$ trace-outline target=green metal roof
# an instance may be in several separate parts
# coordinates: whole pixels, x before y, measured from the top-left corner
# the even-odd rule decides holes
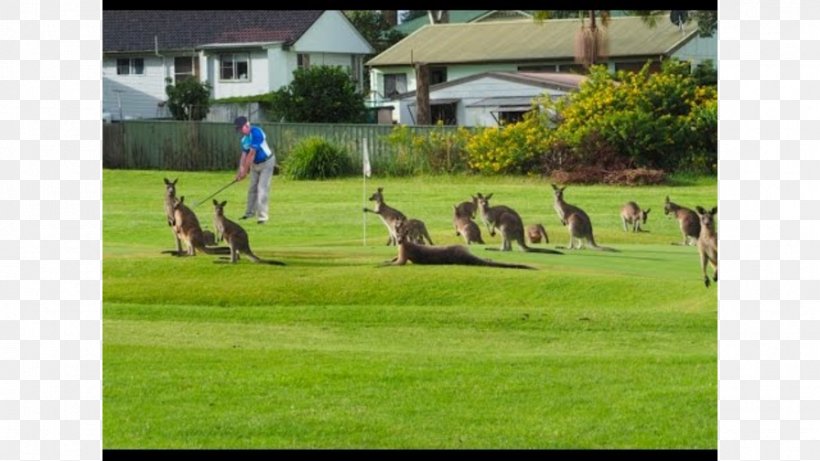
[[[479,63],[516,61],[573,59],[574,55],[576,34],[582,24],[579,18],[540,21],[525,20],[426,25],[367,62],[367,66],[411,65],[411,55],[413,61],[434,64]],[[608,57],[648,56],[669,54],[697,34],[697,23],[693,21],[683,27],[683,32],[669,21],[659,21],[655,27],[649,27],[638,17],[613,17],[606,28],[602,28],[608,39]]]
[[[448,10],[449,20],[450,23],[467,23],[481,16],[490,12],[490,10]],[[424,26],[429,24],[429,15],[424,15],[398,25],[393,29],[407,35]]]

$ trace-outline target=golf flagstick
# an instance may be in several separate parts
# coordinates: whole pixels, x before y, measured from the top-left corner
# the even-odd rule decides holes
[[[371,176],[371,170],[368,151],[367,138],[362,138],[363,150],[362,158],[363,168],[363,207],[367,207],[366,200],[366,178]],[[365,212],[363,215],[363,246],[366,246],[366,217],[367,213]]]

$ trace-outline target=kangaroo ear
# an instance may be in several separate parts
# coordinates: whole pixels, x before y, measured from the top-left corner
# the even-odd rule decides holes
[[[649,213],[651,210],[651,208],[649,208],[644,211],[645,214],[649,214]]]
[[[213,201],[213,205],[217,206],[219,205],[216,199],[211,200]]]
[[[482,194],[481,193],[477,193],[475,198],[479,198],[477,199],[483,198]]]
[[[715,207],[711,210],[710,214],[714,215],[717,214],[717,207]]]
[[[487,200],[488,200],[492,197],[494,193],[492,193],[488,194],[485,198]]]
[[[551,185],[554,191],[555,190],[559,190],[559,188],[553,183],[551,183]]]
[[[670,200],[669,196],[666,196],[665,201],[665,203],[669,203],[670,201]]]
[[[167,178],[163,178],[165,184],[168,185],[170,184],[170,182]]]
[[[224,208],[227,203],[227,201],[224,201],[219,205]]]
[[[175,180],[171,183],[174,185],[177,183],[178,179],[179,178],[175,178]]]
[[[178,203],[181,204],[184,202],[184,198],[186,197],[182,196],[179,199]]]
[[[701,206],[697,206],[695,207],[698,214],[701,215],[705,214],[706,212]]]
[[[377,190],[378,192],[382,192],[383,191],[383,187],[378,187]]]

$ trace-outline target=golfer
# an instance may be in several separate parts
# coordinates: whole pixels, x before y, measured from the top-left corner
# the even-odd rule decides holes
[[[260,127],[251,125],[246,117],[240,116],[234,120],[235,129],[242,134],[241,143],[242,151],[236,178],[237,182],[242,180],[250,174],[250,181],[248,190],[246,212],[240,219],[245,219],[257,216],[257,224],[265,224],[269,218],[269,196],[274,168],[276,161],[274,153],[266,141],[266,134]]]

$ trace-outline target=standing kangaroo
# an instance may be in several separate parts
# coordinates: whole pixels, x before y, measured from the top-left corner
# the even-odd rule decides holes
[[[456,207],[458,214],[463,216],[467,216],[472,219],[476,218],[475,217],[478,206],[478,200],[476,196],[472,196],[472,200],[459,203]]]
[[[481,244],[485,243],[482,239],[479,226],[472,220],[468,209],[461,207],[461,205],[466,204],[471,205],[471,202],[464,202],[461,204],[453,206],[453,223],[456,230],[456,236],[460,235],[465,239],[465,243],[468,245],[474,242]]]
[[[535,244],[540,243],[543,238],[545,244],[549,243],[549,240],[547,232],[541,223],[527,225],[526,229],[527,235],[529,239],[531,244]]]
[[[584,241],[588,243],[590,248],[597,250],[617,252],[618,250],[611,248],[597,245],[594,239],[591,221],[588,215],[581,209],[564,201],[563,192],[566,187],[559,187],[554,184],[551,184],[554,191],[554,208],[562,224],[568,228],[570,239],[568,249],[574,249],[575,240],[578,242],[578,249],[581,249]]]
[[[490,229],[490,234],[495,235],[494,229],[498,229],[501,233],[502,237],[502,245],[499,251],[511,251],[512,247],[512,241],[515,241],[522,250],[526,252],[531,252],[555,254],[562,254],[561,252],[549,249],[534,248],[527,246],[524,237],[524,228],[523,223],[518,213],[506,206],[499,206],[491,207],[488,200],[493,196],[493,192],[485,196],[479,193],[477,193],[478,206],[483,219]]]
[[[715,229],[714,216],[717,212],[717,206],[711,210],[707,211],[698,205],[696,208],[700,224],[700,232],[697,244],[700,256],[701,267],[705,285],[708,289],[710,282],[707,272],[707,263],[711,264],[714,270],[713,279],[716,283],[718,279],[717,238],[717,234]]]
[[[174,208],[177,202],[175,185],[178,180],[178,178],[173,181],[169,181],[167,178],[163,178],[165,185],[165,194],[164,205],[167,221],[173,233],[176,245],[176,255],[182,255],[182,250],[181,241],[174,227]],[[168,252],[174,254],[171,250]]]
[[[245,230],[239,225],[224,216],[224,208],[227,202],[224,201],[220,203],[215,199],[213,200],[214,210],[214,226],[216,230],[218,239],[227,241],[230,248],[230,263],[236,263],[239,259],[239,254],[242,253],[248,256],[253,262],[280,265],[286,265],[278,261],[259,259],[250,249],[248,236]]]
[[[198,219],[191,209],[184,205],[184,196],[181,195],[174,206],[174,229],[178,238],[186,243],[187,247],[187,255],[192,256],[196,255],[196,249],[208,254],[228,254],[231,248],[225,247],[212,247],[210,248],[206,246],[206,237],[201,228]],[[177,255],[181,256],[186,253],[181,252]]]
[[[413,243],[408,237],[405,219],[400,219],[397,225],[398,255],[384,265],[404,265],[409,261],[415,264],[425,265],[468,265],[524,269],[536,269],[529,266],[518,264],[507,264],[479,258],[470,253],[466,247],[460,245],[442,246],[424,246]]]
[[[621,211],[621,215],[624,231],[628,231],[627,224],[629,224],[633,232],[641,232],[642,230],[640,227],[641,223],[645,224],[649,213],[651,209],[642,210],[635,201],[630,201],[623,205]]]
[[[406,216],[398,210],[387,205],[383,199],[383,187],[378,187],[376,192],[368,199],[375,202],[374,209],[363,208],[363,211],[378,214],[388,230],[389,236],[386,245],[397,245],[397,241],[395,228],[396,222],[400,219],[407,220]],[[424,237],[432,245],[434,245],[424,223],[416,219],[410,219],[408,225],[408,235],[417,243],[424,244]]]
[[[670,201],[669,196],[666,196],[664,207],[664,215],[672,214],[678,220],[683,239],[682,243],[671,243],[674,245],[690,245],[689,241],[696,242],[700,235],[701,225],[698,215],[692,210],[678,205]]]

